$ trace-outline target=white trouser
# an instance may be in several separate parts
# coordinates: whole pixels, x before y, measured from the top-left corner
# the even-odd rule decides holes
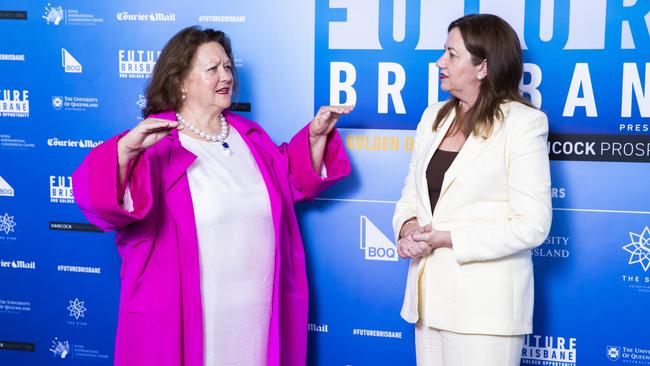
[[[482,335],[472,334],[462,334],[441,330],[423,325],[419,321],[415,328],[416,358],[418,366],[519,366],[524,339],[524,335],[508,336]]]

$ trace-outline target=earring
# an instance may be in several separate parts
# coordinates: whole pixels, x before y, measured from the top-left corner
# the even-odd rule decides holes
[[[182,92],[181,99],[183,100],[187,99],[186,98],[185,90],[183,89],[180,91]]]
[[[476,77],[479,81],[483,80],[484,76],[479,74],[479,75],[476,76]]]

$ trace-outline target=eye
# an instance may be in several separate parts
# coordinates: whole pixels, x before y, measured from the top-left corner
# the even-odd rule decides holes
[[[224,64],[224,69],[228,70],[232,70],[232,65],[230,64],[226,64],[225,66]]]

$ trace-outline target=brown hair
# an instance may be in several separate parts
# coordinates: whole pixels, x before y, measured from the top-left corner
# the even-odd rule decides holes
[[[472,57],[472,62],[475,66],[487,59],[488,74],[480,83],[479,94],[474,104],[462,117],[463,125],[458,127],[467,136],[471,133],[486,138],[490,135],[496,121],[504,118],[503,114],[500,108],[500,104],[507,101],[516,101],[531,106],[529,102],[520,95],[519,86],[523,71],[523,67],[520,43],[516,33],[508,23],[498,16],[489,14],[470,14],[453,21],[448,28],[448,32],[455,28],[459,30],[466,48]],[[460,113],[460,102],[457,98],[452,96],[440,109],[433,125],[433,130],[437,131],[444,119],[455,109],[457,117]]]
[[[197,26],[191,26],[181,30],[170,39],[163,48],[153,70],[151,78],[145,92],[147,104],[142,113],[145,118],[152,114],[159,113],[170,109],[179,110],[183,103],[180,91],[182,83],[189,72],[193,58],[198,48],[205,43],[216,42],[223,47],[232,64],[233,82],[233,90],[237,90],[237,82],[235,66],[230,40],[224,32],[211,29],[202,29]]]

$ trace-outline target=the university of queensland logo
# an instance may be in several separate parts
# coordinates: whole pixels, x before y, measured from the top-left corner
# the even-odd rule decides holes
[[[650,268],[650,228],[646,226],[643,231],[639,234],[633,232],[629,232],[631,242],[621,248],[630,253],[628,264],[640,264],[644,271],[648,271]]]
[[[60,96],[52,96],[52,105],[54,109],[59,110],[62,108],[63,104],[63,98]]]
[[[620,357],[620,347],[616,346],[607,346],[607,356],[610,361],[617,361]]]
[[[365,216],[360,216],[360,249],[364,250],[366,260],[394,261],[398,261],[397,249],[394,243],[371,221]]]
[[[81,64],[69,53],[66,49],[62,48],[62,66],[66,73],[82,73],[83,69]]]

